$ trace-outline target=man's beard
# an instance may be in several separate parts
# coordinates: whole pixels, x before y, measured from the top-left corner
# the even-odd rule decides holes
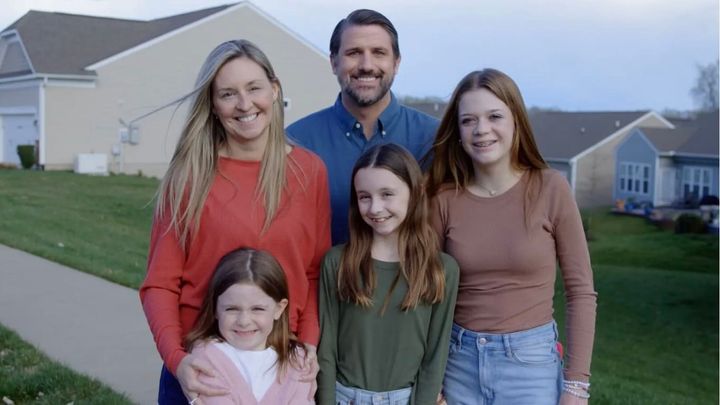
[[[363,97],[350,86],[349,83],[342,86],[343,93],[349,97],[358,107],[368,107],[373,105],[382,99],[388,92],[393,82],[394,76],[386,80],[384,74],[380,80],[380,85],[378,91],[375,95],[367,96]],[[362,76],[361,72],[358,76]]]

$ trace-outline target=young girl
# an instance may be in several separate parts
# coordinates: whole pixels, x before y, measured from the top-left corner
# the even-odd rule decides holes
[[[325,257],[321,268],[320,305],[321,339],[317,355],[321,369],[318,379],[318,397],[320,404],[435,404],[440,391],[448,350],[448,341],[457,291],[458,267],[452,258],[440,252],[437,238],[429,224],[427,201],[423,190],[421,170],[414,158],[400,146],[387,144],[370,148],[357,160],[352,173],[351,198],[349,215],[350,239],[348,244],[334,247]]]
[[[199,396],[202,405],[221,404],[273,405],[278,404],[311,404],[315,401],[309,400],[311,383],[299,381],[301,361],[305,354],[305,348],[290,332],[288,311],[289,291],[284,272],[273,256],[266,252],[247,248],[240,248],[229,253],[221,259],[213,276],[196,325],[186,338],[185,346],[194,355],[207,361],[215,369],[214,378],[202,374],[200,378],[204,383],[227,392],[224,396]]]
[[[516,404],[587,404],[596,303],[589,255],[579,213],[567,180],[558,172],[549,169],[538,151],[520,92],[511,78],[495,69],[486,69],[468,74],[457,86],[439,128],[432,152],[433,158],[427,190],[434,202],[433,219],[444,249],[459,262],[462,286],[459,292],[444,383],[445,396],[449,405],[489,403]],[[552,315],[557,263],[561,268],[566,299],[566,360],[564,374],[556,346],[557,329]]]

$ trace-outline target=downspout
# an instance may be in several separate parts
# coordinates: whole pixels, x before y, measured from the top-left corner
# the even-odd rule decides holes
[[[44,76],[39,88],[38,113],[38,120],[39,124],[38,128],[39,132],[39,166],[41,170],[44,170],[46,163],[46,134],[45,130],[46,126],[46,107],[45,109],[46,99],[45,91],[48,83],[48,77]]]

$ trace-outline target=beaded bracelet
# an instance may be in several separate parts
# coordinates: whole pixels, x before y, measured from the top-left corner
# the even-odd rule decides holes
[[[584,399],[589,399],[590,395],[587,391],[579,390],[572,389],[565,386],[564,385],[563,390],[563,391],[568,393],[574,396]]]
[[[590,384],[585,382],[572,380],[569,381],[565,380],[563,382],[563,391],[584,399],[588,399],[590,396],[589,392]]]

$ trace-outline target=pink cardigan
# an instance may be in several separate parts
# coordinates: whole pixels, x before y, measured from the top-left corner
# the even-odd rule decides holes
[[[300,372],[291,366],[287,367],[285,375],[281,378],[281,382],[276,382],[270,386],[260,401],[256,401],[251,388],[233,362],[219,349],[211,344],[203,344],[193,348],[193,354],[205,359],[212,365],[215,372],[215,378],[202,374],[199,379],[204,383],[228,391],[228,395],[220,396],[201,396],[201,400],[204,405],[226,405],[230,404],[247,405],[275,405],[279,404],[298,405],[315,405],[314,400],[310,399],[311,382],[299,382]]]

